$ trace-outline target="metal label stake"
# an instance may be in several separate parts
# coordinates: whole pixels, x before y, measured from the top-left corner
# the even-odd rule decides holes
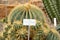
[[[36,24],[36,20],[34,19],[23,19],[23,25],[29,26],[28,27],[28,40],[30,39],[30,26],[35,26]]]
[[[28,28],[28,40],[30,39],[30,25]]]

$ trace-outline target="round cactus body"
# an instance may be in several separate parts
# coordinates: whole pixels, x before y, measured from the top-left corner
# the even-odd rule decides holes
[[[15,24],[11,25],[7,25],[7,27],[5,27],[5,31],[4,29],[2,37],[0,37],[0,40],[4,39],[5,40],[26,40],[28,37],[28,30],[26,26],[23,26],[18,24]]]
[[[8,16],[8,21],[12,23],[15,21],[21,21],[22,23],[23,19],[35,19],[39,21],[43,21],[44,20],[43,13],[40,9],[40,8],[37,7],[33,5],[29,4],[22,4],[24,5],[20,5],[13,9]]]
[[[60,38],[59,34],[56,30],[52,29],[51,29],[46,38],[46,40],[60,40]]]

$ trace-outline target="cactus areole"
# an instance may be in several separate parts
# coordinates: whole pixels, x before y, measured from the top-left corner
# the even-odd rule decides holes
[[[41,9],[33,5],[29,4],[22,4],[24,5],[19,5],[12,10],[8,16],[8,22],[12,22],[11,23],[18,21],[22,23],[22,20],[25,19],[35,19],[39,21],[42,21],[43,19],[43,12],[40,10]]]

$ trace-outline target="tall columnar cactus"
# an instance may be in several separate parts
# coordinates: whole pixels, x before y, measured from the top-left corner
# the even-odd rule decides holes
[[[42,0],[46,10],[48,15],[50,18],[53,23],[53,19],[56,18],[58,23],[60,23],[60,0]]]
[[[58,11],[60,13],[60,0],[56,0],[56,5],[57,5]],[[60,15],[60,14],[59,15]]]
[[[31,28],[30,28],[30,40],[47,40],[47,39],[49,40],[52,39],[52,40],[55,40],[53,39],[54,37],[56,40],[60,40],[59,38],[59,35],[58,32],[54,31],[55,29],[51,31],[50,27],[47,25],[47,23],[45,23],[45,18],[44,18],[43,12],[39,8],[33,5],[30,4],[23,4],[23,5],[18,6],[11,11],[10,14],[8,15],[8,17],[7,17],[7,23],[6,26],[5,26],[1,36],[0,36],[0,40],[28,40],[28,26],[25,26],[22,24],[23,19],[36,19],[36,26],[30,26]],[[53,36],[53,38],[49,38],[49,37],[52,37]],[[48,35],[50,33],[50,35]],[[6,23],[6,22],[5,23]],[[53,32],[54,31],[54,32]],[[47,37],[47,38],[46,37]],[[49,38],[49,39],[48,38]]]

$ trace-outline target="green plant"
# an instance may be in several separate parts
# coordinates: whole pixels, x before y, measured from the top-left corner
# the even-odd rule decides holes
[[[32,38],[32,40],[45,40],[46,35],[44,34],[43,30],[40,29],[39,31],[38,29]]]
[[[56,18],[58,23],[60,23],[60,0],[42,0],[46,10],[48,15],[50,18],[52,22],[52,24],[54,20],[52,19]]]
[[[26,26],[23,26],[20,24],[21,25],[15,24],[11,25],[7,25],[7,27],[5,27],[5,29],[3,33],[2,38],[0,38],[0,40],[2,39],[7,40],[26,40],[28,35],[26,34],[28,34],[27,30],[28,30]]]
[[[0,36],[0,40],[28,40],[28,26],[25,26],[23,25],[23,19],[36,19],[36,26],[30,26],[31,28],[30,28],[30,40],[46,40],[48,38],[49,35],[47,34],[52,33],[50,32],[51,31],[50,26],[47,23],[45,23],[45,18],[42,11],[37,7],[35,6],[30,4],[23,4],[23,5],[20,5],[15,8],[10,12],[10,14],[7,16],[7,23],[5,22],[6,23],[6,26],[4,28],[3,32],[1,33],[2,35]],[[53,35],[54,35],[54,37],[58,37],[58,39],[56,38],[57,40],[60,40],[59,38],[59,33],[55,31],[54,31],[56,29],[52,30],[52,31],[54,34],[50,35],[50,37]],[[55,36],[56,34],[57,36]],[[53,38],[52,38],[54,40]],[[53,31],[54,31],[54,32]],[[56,33],[55,32],[56,32]],[[46,37],[47,37],[47,38]],[[51,38],[50,38],[51,39]]]
[[[27,5],[20,5],[13,9],[10,13],[8,17],[8,21],[12,23],[15,21],[16,22],[17,21],[21,21],[22,24],[23,19],[35,19],[39,21],[44,21],[44,19],[43,15],[44,17],[43,13],[39,8],[35,6],[30,4],[25,4]]]
[[[46,38],[46,40],[60,40],[59,34],[56,30],[52,29],[51,29],[48,34]]]
[[[27,33],[28,29],[28,26],[23,26],[22,22],[23,24],[23,19],[36,19],[37,23],[37,25],[35,26],[31,26],[31,31],[33,31],[33,32],[37,30],[38,28],[39,30],[39,28],[45,20],[44,17],[43,12],[37,7],[33,5],[29,4],[22,4],[24,5],[19,5],[13,9],[7,17],[3,19],[3,22],[7,23],[6,22],[8,23],[6,25],[8,26],[4,28],[3,34],[0,40],[27,40],[28,36],[28,31]],[[25,29],[25,30],[24,31],[24,29]]]

